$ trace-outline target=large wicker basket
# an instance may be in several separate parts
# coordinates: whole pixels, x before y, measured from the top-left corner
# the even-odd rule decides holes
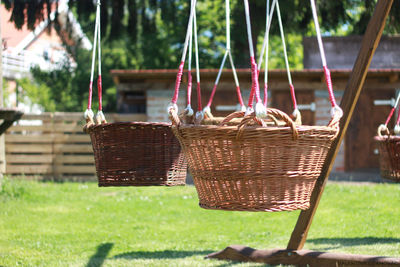
[[[95,159],[96,170],[98,178],[99,186],[144,186],[163,185],[167,186],[184,185],[187,172],[187,164],[178,141],[172,133],[170,124],[164,123],[134,122],[118,122],[116,123],[109,123],[92,126],[89,128]]]
[[[284,113],[275,109],[268,109],[269,114],[287,122],[290,126],[277,126],[269,127],[245,124],[251,120],[245,118],[241,124],[237,126],[196,125],[184,125],[177,123],[177,117],[173,114],[172,119],[174,123],[173,130],[180,142],[188,162],[198,194],[200,206],[207,209],[235,210],[240,211],[286,211],[309,208],[309,202],[312,190],[319,175],[327,153],[338,132],[338,120],[332,120],[328,126],[296,126],[292,120]]]
[[[390,136],[384,135],[386,136],[377,136],[374,138],[378,144],[378,146],[380,157],[379,162],[380,160],[380,168],[381,178],[388,179],[393,181],[400,182],[400,136]]]

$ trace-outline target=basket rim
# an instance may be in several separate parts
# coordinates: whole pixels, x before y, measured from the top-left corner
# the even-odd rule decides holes
[[[374,140],[379,142],[396,141],[400,141],[400,136],[396,136],[392,135],[389,136],[386,135],[382,136],[374,136]]]
[[[102,128],[116,126],[143,126],[162,127],[171,127],[172,124],[169,122],[112,122],[108,123],[104,123],[95,125],[89,127],[89,130],[93,130],[98,128]]]
[[[186,124],[182,124],[178,126],[171,126],[181,130],[194,129],[213,130],[217,131],[228,130],[237,130],[239,126],[223,125],[224,126],[216,125],[200,125]],[[292,132],[292,129],[288,126],[269,126],[265,127],[258,125],[249,125],[244,128],[244,131],[248,130],[265,131],[288,131]],[[323,131],[336,132],[339,130],[335,127],[323,126],[318,126],[300,125],[296,125],[296,129],[300,132],[313,131]]]

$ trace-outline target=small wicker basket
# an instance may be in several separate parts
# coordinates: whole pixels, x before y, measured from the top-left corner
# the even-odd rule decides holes
[[[170,124],[166,123],[134,122],[118,122],[114,123],[107,123],[88,127],[95,157],[95,163],[99,186],[166,186],[185,185],[187,170],[187,164],[178,141],[172,133]]]
[[[377,142],[380,156],[380,169],[381,177],[385,179],[391,180],[396,182],[400,182],[400,136],[391,136],[385,135],[383,136],[377,136],[373,139]]]
[[[296,126],[292,120],[284,113],[275,109],[267,109],[268,114],[286,122],[288,126],[272,126],[246,125],[255,118],[254,114],[244,118],[239,126],[191,125],[184,125],[180,124],[177,116],[172,113],[173,131],[179,140],[188,161],[189,166],[199,198],[199,204],[202,208],[211,209],[246,211],[286,211],[309,208],[309,202],[312,191],[332,142],[338,134],[338,119],[332,120],[328,126]]]

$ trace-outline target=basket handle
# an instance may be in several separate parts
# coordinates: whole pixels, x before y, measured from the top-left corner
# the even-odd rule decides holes
[[[383,135],[388,135],[389,137],[390,133],[389,130],[385,124],[381,124],[378,128],[377,133],[379,137],[383,137]],[[383,133],[385,134],[382,134]]]
[[[256,121],[260,126],[267,127],[265,120],[258,119],[254,112],[248,115],[245,115],[245,112],[238,111],[230,114],[219,124],[221,126],[226,125],[230,121],[235,118],[239,118],[243,117],[242,121],[238,126],[238,131],[237,138],[240,139],[243,133],[245,126],[249,124],[252,121]],[[296,123],[285,113],[277,109],[273,108],[267,108],[267,117],[271,118],[271,120],[275,122],[276,126],[279,119],[285,122],[287,127],[288,125],[292,130],[294,140],[298,138],[298,131],[296,127]]]
[[[331,112],[332,116],[327,126],[332,128],[339,129],[339,125],[341,117],[343,116],[343,112],[341,108],[338,106],[336,106],[331,109]]]
[[[171,121],[173,126],[178,126],[176,127],[180,126],[181,122],[181,121],[177,113],[177,110],[172,106],[173,107],[169,107],[168,110],[169,117]]]

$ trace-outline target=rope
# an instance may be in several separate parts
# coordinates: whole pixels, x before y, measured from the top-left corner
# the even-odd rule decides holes
[[[318,19],[316,7],[315,2],[314,0],[310,0],[312,9],[313,16],[317,37],[320,53],[325,76],[325,80],[328,88],[329,96],[332,108],[338,108],[334,95],[333,90],[332,82],[330,72],[327,66],[325,53],[324,50]]]
[[[199,56],[197,32],[197,23],[196,14],[194,11],[193,22],[194,37],[195,49],[196,70],[197,90],[197,111],[195,117],[195,123],[198,124],[204,119],[204,115],[202,107],[201,95],[200,78],[199,60]]]
[[[258,67],[258,72],[259,72],[261,68],[264,51],[265,51],[269,48],[267,48],[269,36],[269,31],[273,14],[277,0],[273,0],[272,7],[271,5],[271,10],[272,11],[268,12],[269,6],[269,0],[267,3],[267,19],[265,36],[264,37],[262,49],[260,55]],[[252,89],[250,95],[248,104],[252,103],[251,104],[248,113],[251,112],[254,99],[254,92]],[[265,81],[264,84],[264,106],[266,106],[267,100],[267,96],[266,98],[267,92],[267,86]],[[269,21],[268,19],[268,13],[271,15],[270,16]],[[266,54],[266,62],[267,60],[268,54],[267,56]]]
[[[210,107],[212,103],[216,90],[218,84],[222,73],[223,68],[225,64],[227,57],[229,53],[229,50],[226,50],[221,64],[217,75],[216,80],[214,84],[214,86],[211,93],[209,100],[206,106],[206,107]]]
[[[245,108],[242,97],[239,83],[237,75],[232,56],[231,52],[230,35],[230,2],[231,1],[227,0],[225,1],[226,25],[226,46],[225,53],[220,66],[214,85],[208,102],[203,111],[209,114],[211,114],[210,112],[210,108],[213,101],[218,84],[227,58],[229,55],[229,59],[234,79],[236,88],[236,91],[238,99],[239,104],[241,107],[241,109],[245,109]]]
[[[191,107],[191,103],[192,85],[192,75],[191,71],[193,47],[193,34],[190,34],[189,48],[188,67],[188,76],[187,95],[187,106],[185,110],[187,116],[192,116],[193,114],[193,110]]]
[[[398,106],[400,99],[400,93],[399,93],[396,99],[395,105],[394,105],[389,114],[385,122],[384,126],[387,127],[388,124],[394,113],[394,112]],[[396,125],[399,125],[400,121],[400,110],[399,108],[398,117],[396,121]]]
[[[196,70],[197,91],[197,98],[198,112],[201,112],[202,110],[201,96],[200,79],[199,59],[198,47],[197,28],[197,23],[196,14],[194,14],[193,25],[194,33],[195,51]]]
[[[94,37],[92,55],[91,73],[90,77],[89,90],[88,103],[87,110],[91,110],[92,102],[92,97],[94,74],[95,63],[96,47],[98,35],[98,32],[97,34],[99,27],[98,27],[100,16],[100,1],[97,2],[96,13],[95,26]]]
[[[295,110],[295,113],[297,109],[298,110],[297,106],[297,102],[296,100],[294,87],[292,81],[288,59],[285,38],[282,21],[281,16],[280,8],[279,7],[279,3],[277,2],[276,4],[277,14],[280,31],[282,42],[283,49],[285,62],[288,79],[290,89],[291,97],[293,105],[293,109]]]
[[[101,32],[100,27],[101,25],[100,20],[99,18],[98,27],[98,91],[99,105],[98,110],[101,111],[102,111],[102,87],[101,68]],[[99,7],[100,5],[100,0],[99,2]]]
[[[263,104],[266,108],[267,107],[268,99],[268,64],[269,44],[269,29],[271,21],[270,18],[274,14],[269,15],[269,0],[267,0],[266,7],[266,38],[267,44],[265,50],[265,58],[264,77],[264,100]],[[261,69],[261,62],[259,64],[259,69]],[[261,57],[260,61],[263,61],[262,60],[262,54],[261,52]]]
[[[256,101],[257,102],[255,112],[258,117],[262,117],[266,116],[266,110],[262,103],[260,96],[258,77],[258,72],[257,63],[255,62],[255,58],[252,38],[251,29],[250,16],[248,0],[244,0],[245,12],[247,32],[248,41],[249,45],[250,58],[252,77],[252,87],[251,91],[250,96],[255,95]],[[249,109],[252,109],[253,105],[252,100],[251,103],[249,98],[249,102],[248,105]]]
[[[181,82],[186,55],[188,47],[189,40],[190,34],[191,36],[193,22],[194,12],[196,4],[196,0],[191,0],[191,6],[189,20],[185,39],[183,51],[180,64],[178,68],[178,71],[176,79],[175,86],[174,94],[172,98],[171,103],[168,108],[168,109],[173,108],[177,109],[177,105],[176,104],[178,99],[179,93],[179,89]]]
[[[390,112],[384,124],[379,125],[378,130],[378,135],[382,136],[381,135],[382,132],[387,132],[385,133],[389,134],[389,131],[387,127],[400,101],[400,92],[397,96],[395,103]],[[400,132],[400,124],[399,126],[400,120],[400,108],[398,112],[397,116],[398,115],[394,129],[394,133],[399,136]]]

